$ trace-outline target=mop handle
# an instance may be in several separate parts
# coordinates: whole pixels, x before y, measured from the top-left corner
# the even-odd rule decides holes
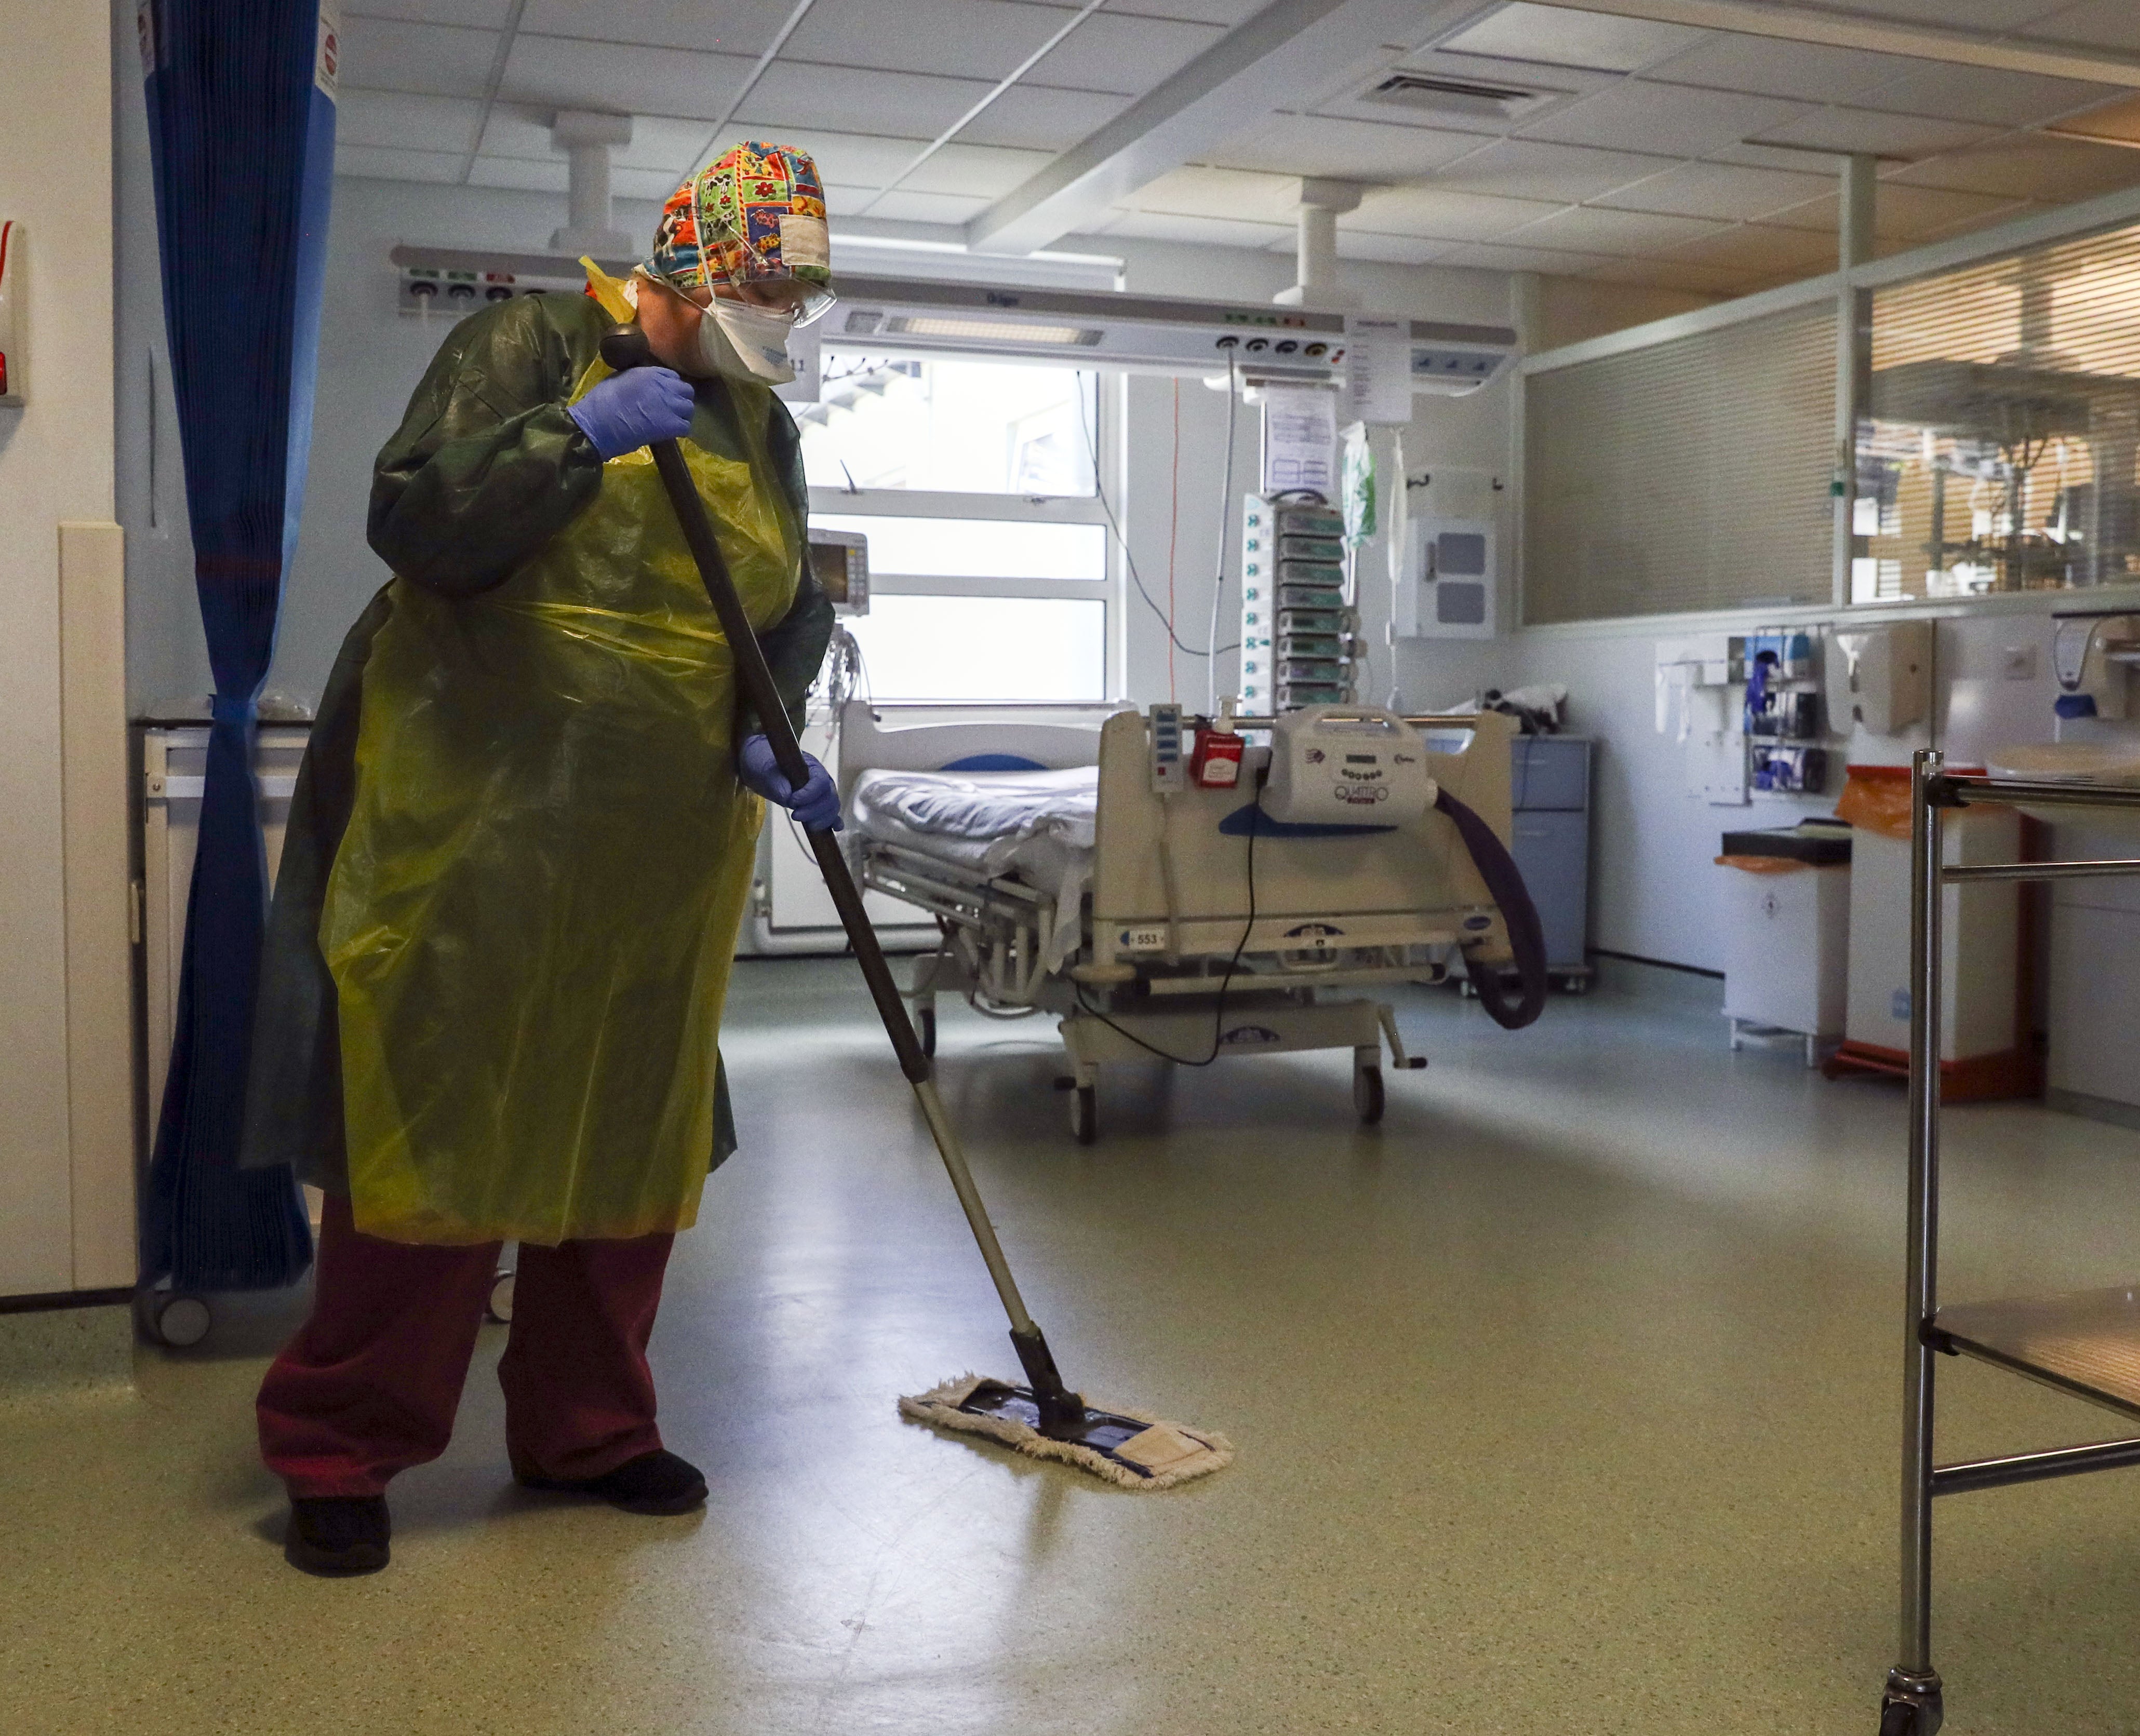
[[[1038,1337],[930,1078],[930,1066],[903,1004],[837,837],[831,830],[806,829],[812,851],[903,1072],[916,1096],[1017,1337]],[[783,775],[798,790],[808,779],[808,767],[770,669],[719,548],[708,514],[675,439],[651,443],[654,461],[734,657],[744,696],[756,713]],[[627,325],[616,327],[601,341],[601,358],[616,372],[654,364],[650,348],[641,327]]]

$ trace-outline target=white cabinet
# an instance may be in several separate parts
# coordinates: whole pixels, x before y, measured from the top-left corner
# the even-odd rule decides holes
[[[1806,1039],[1808,1066],[1817,1062],[1820,1039],[1839,1037],[1844,1027],[1850,926],[1852,868],[1848,866],[1793,864],[1775,871],[1725,866],[1725,1013],[1733,1024],[1733,1047],[1739,1047],[1740,1024],[1800,1034]]]
[[[2047,1100],[2053,1108],[2140,1128],[2140,879],[2067,880],[2055,884],[2050,951]],[[2128,829],[2059,825],[2054,854],[2082,861],[2140,855],[2140,840]]]
[[[1853,836],[1846,1058],[1905,1064],[1910,1041],[1910,844],[1861,827]],[[1969,1062],[2018,1055],[2019,895],[2012,881],[1947,887],[1943,895],[1944,1018],[1940,1052],[1943,1063]],[[1946,861],[1950,865],[2013,862],[2020,851],[2019,816],[2008,809],[1973,808],[1950,815],[1946,826]]]

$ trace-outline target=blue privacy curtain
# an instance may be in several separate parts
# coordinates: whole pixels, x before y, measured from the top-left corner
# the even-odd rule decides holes
[[[296,543],[309,444],[334,139],[333,76],[341,47],[317,0],[141,0],[141,43],[160,247],[161,278],[199,603],[215,689],[174,1044],[144,1209],[144,1277],[192,1289],[263,1288],[295,1282],[312,1253],[302,1198],[288,1168],[240,1172],[237,1165],[268,881],[252,765],[258,694],[272,661],[282,586]]]

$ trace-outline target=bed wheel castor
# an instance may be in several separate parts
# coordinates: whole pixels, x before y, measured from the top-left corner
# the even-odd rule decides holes
[[[937,1047],[937,1021],[935,1008],[930,1005],[917,1008],[915,1020],[918,1039],[924,1056],[933,1060]]]
[[[497,1274],[488,1296],[485,1310],[488,1319],[495,1323],[509,1325],[513,1318],[516,1273],[506,1270]]]
[[[150,1297],[146,1307],[147,1324],[150,1333],[159,1342],[173,1348],[187,1348],[199,1344],[207,1336],[214,1321],[209,1304],[199,1297],[184,1294],[166,1293]]]
[[[1364,1125],[1376,1125],[1382,1121],[1385,1109],[1385,1092],[1382,1072],[1378,1066],[1356,1067],[1353,1080],[1353,1098],[1359,1121]]]
[[[1892,1698],[1883,1702],[1882,1718],[1879,1728],[1880,1736],[1934,1736],[1943,1721],[1941,1707],[1936,1697],[1928,1703]]]
[[[1080,1085],[1068,1093],[1071,1129],[1077,1142],[1084,1145],[1096,1143],[1097,1135],[1097,1091],[1095,1086]]]

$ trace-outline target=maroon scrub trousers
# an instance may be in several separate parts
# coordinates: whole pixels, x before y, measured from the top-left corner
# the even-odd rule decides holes
[[[494,1276],[499,1246],[415,1246],[385,1241],[356,1230],[347,1199],[327,1195],[319,1242],[313,1313],[269,1370],[257,1404],[263,1458],[295,1498],[379,1495],[396,1472],[436,1458],[444,1450]],[[510,1336],[497,1371],[506,1399],[507,1451],[516,1476],[573,1480],[596,1478],[662,1446],[646,1351],[674,1236],[665,1232],[634,1238],[567,1241],[555,1248],[520,1247]]]

